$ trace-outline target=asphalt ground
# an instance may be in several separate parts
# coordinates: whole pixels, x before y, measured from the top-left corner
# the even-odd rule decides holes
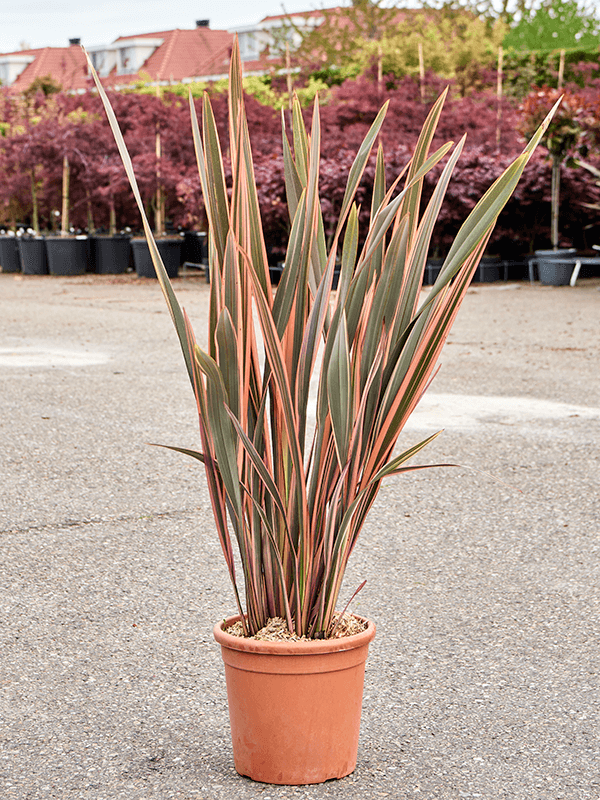
[[[465,467],[417,473],[385,484],[352,559],[344,588],[347,597],[364,578],[368,581],[352,608],[376,621],[378,631],[368,659],[358,766],[349,778],[311,787],[270,787],[238,776],[233,769],[222,664],[211,626],[234,609],[200,464],[148,442],[198,447],[195,407],[170,320],[157,284],[130,276],[65,278],[0,275],[0,689],[0,798],[4,799],[161,800],[165,798],[331,798],[600,800],[599,677],[600,635],[598,457],[600,446],[600,280],[588,279],[571,288],[499,284],[472,287],[442,357],[442,369],[402,440],[409,444],[442,427],[446,430],[420,458],[421,463],[456,462]],[[209,289],[201,278],[183,278],[175,285],[204,342]]]

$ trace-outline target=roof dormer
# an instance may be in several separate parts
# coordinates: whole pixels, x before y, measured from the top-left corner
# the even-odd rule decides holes
[[[31,63],[35,60],[35,55],[24,55],[15,53],[6,55],[0,56],[0,80],[2,85],[6,86],[10,86],[26,68]]]
[[[163,42],[163,38],[137,37],[132,37],[118,40],[109,45],[96,45],[88,48],[93,65],[100,77],[107,77],[115,68],[118,75],[135,74],[140,70],[145,62]]]

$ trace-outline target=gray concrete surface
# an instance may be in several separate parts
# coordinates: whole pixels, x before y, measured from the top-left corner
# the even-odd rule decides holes
[[[165,798],[332,798],[600,800],[598,660],[600,655],[598,459],[600,444],[600,282],[587,279],[572,289],[497,284],[472,288],[443,356],[443,367],[404,441],[446,426],[421,462],[452,461],[469,467],[420,473],[386,483],[353,557],[346,583],[347,596],[364,577],[368,581],[353,608],[375,620],[379,629],[368,660],[358,768],[348,779],[313,787],[270,787],[239,777],[233,770],[220,654],[212,638],[212,624],[234,608],[201,470],[193,461],[146,443],[198,446],[194,407],[175,337],[157,285],[130,277],[32,278],[0,274],[1,528],[0,593],[1,644],[0,798],[13,799],[157,800]],[[179,295],[204,340],[208,290],[201,278],[177,281]]]

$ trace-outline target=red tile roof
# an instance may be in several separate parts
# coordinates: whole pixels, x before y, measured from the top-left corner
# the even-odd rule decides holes
[[[293,12],[277,15],[269,15],[263,18],[260,22],[267,22],[265,21],[284,19],[296,17],[321,17],[328,14],[341,11],[341,7],[335,7],[320,9],[315,9],[307,11],[297,12]]]
[[[148,33],[118,38],[117,42],[132,39],[154,38],[163,39],[163,44],[159,46],[145,62],[140,70],[156,81],[180,81],[187,78],[226,72],[234,36],[223,30],[214,30],[204,27],[198,27],[191,30],[177,30]],[[131,83],[135,76],[130,75],[118,75],[114,72],[104,81],[110,85]]]
[[[79,45],[73,45],[65,48],[50,47],[18,51],[14,53],[2,54],[4,56],[34,56],[34,60],[22,71],[10,86],[12,90],[21,91],[27,89],[38,78],[49,76],[61,85],[65,91],[75,91],[86,89],[88,85],[87,68],[85,56]]]
[[[233,39],[233,35],[223,30],[212,30],[203,26],[190,30],[175,30],[140,34],[119,37],[116,42],[148,38],[164,40],[141,66],[140,71],[155,81],[180,81],[186,78],[223,74],[227,74]],[[33,56],[34,60],[24,69],[10,86],[11,90],[20,91],[27,89],[36,78],[48,76],[60,84],[65,91],[79,91],[91,87],[85,56],[80,46],[74,45],[66,48],[47,47],[0,54],[4,56]],[[107,86],[126,85],[135,81],[139,74],[119,74],[115,70],[103,81]]]

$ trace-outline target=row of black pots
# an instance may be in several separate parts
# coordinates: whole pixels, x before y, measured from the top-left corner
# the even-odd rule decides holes
[[[486,257],[481,260],[473,279],[474,282],[494,282],[511,277],[513,262],[504,261],[497,257]],[[424,275],[424,284],[433,284],[440,272],[444,259],[428,259]],[[273,286],[278,284],[284,269],[285,263],[281,262],[275,266],[270,266],[270,276]],[[521,260],[513,263],[518,269],[518,273],[515,277],[522,278],[527,267],[526,262]],[[335,291],[339,278],[339,267],[335,268],[332,287]]]
[[[555,250],[536,250],[534,254],[511,260],[489,257],[483,257],[473,278],[473,283],[489,282],[501,280],[524,280],[528,278],[532,281],[537,277],[542,285],[562,286],[570,283],[577,261],[581,263],[580,277],[593,277],[600,274],[600,256],[578,255],[575,248],[564,248]],[[427,263],[424,280],[425,284],[434,284],[444,259],[430,259]]]
[[[79,275],[89,271],[104,274],[122,274],[132,267],[140,277],[157,278],[146,239],[132,239],[127,236],[103,237],[26,237],[0,236],[0,266],[5,273],[22,272],[31,275]],[[474,283],[524,278],[528,269],[531,278],[532,266],[536,266],[541,283],[549,285],[567,285],[571,278],[576,258],[575,249],[553,251],[536,251],[535,259],[508,261],[495,257],[483,257],[473,278]],[[183,237],[157,239],[157,245],[169,277],[177,277],[181,263],[207,264],[206,235],[187,231]],[[439,274],[444,259],[429,259],[425,268],[424,284],[433,284]],[[277,284],[283,270],[283,263],[270,268],[272,283]],[[334,289],[339,275],[337,271],[334,277]]]
[[[48,261],[45,237],[18,237],[0,236],[0,266],[3,273],[16,273],[21,272],[32,275],[41,275],[48,274]]]
[[[482,258],[477,268],[473,278],[473,283],[489,283],[507,279],[509,272],[509,262],[504,261],[498,257],[491,256]],[[444,261],[442,258],[436,259],[430,258],[427,262],[424,275],[424,283],[430,285],[434,284],[439,274]],[[519,266],[525,269],[524,262],[519,262]]]
[[[146,239],[132,239],[128,236],[104,237],[100,236],[58,237],[27,237],[2,236],[0,240],[0,266],[3,272],[22,272],[29,275],[79,275],[89,272],[104,274],[119,274],[127,272],[132,266],[140,277],[157,278]],[[177,277],[181,263],[203,264],[206,259],[206,237],[202,234],[190,233],[182,236],[157,240],[158,249],[170,277]]]
[[[271,283],[274,287],[279,284],[285,266],[284,262],[280,262],[275,266],[269,266],[269,270]],[[332,281],[332,289],[336,290],[338,286],[340,274],[340,267],[335,265]]]
[[[0,237],[0,264],[3,272],[21,272],[26,275],[81,275],[88,271],[96,271],[106,273],[126,272],[129,262],[129,238],[107,238],[106,243],[86,237],[25,237]]]

